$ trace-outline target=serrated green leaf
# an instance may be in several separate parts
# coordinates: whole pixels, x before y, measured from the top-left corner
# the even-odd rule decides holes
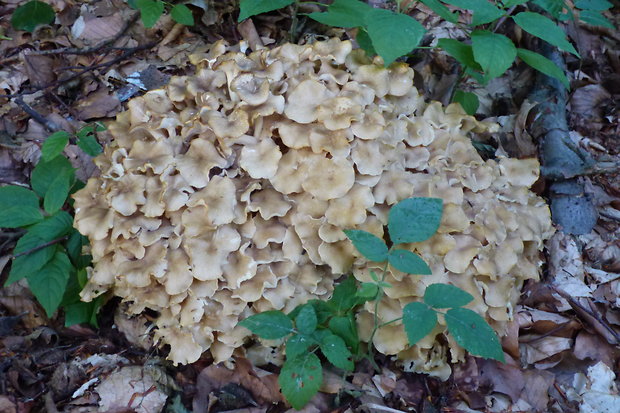
[[[292,321],[285,314],[280,311],[267,311],[249,317],[241,321],[239,324],[244,327],[249,329],[253,333],[262,338],[269,339],[278,339],[286,336],[294,331]]]
[[[44,197],[49,188],[56,176],[64,171],[73,171],[73,167],[66,157],[60,156],[48,162],[44,161],[39,162],[34,169],[31,175],[31,184],[33,189],[40,197]]]
[[[178,23],[188,26],[194,26],[194,18],[192,13],[190,9],[186,5],[182,4],[177,4],[172,7],[170,14],[172,19]]]
[[[383,9],[373,9],[365,15],[366,23],[366,29],[376,52],[383,58],[385,66],[387,66],[400,57],[412,51],[419,43],[425,31],[424,27],[416,20],[408,15],[397,13]]]
[[[591,25],[596,26],[605,27],[610,29],[615,30],[615,26],[598,11],[586,10],[582,10],[579,15],[580,19],[584,22]]]
[[[422,0],[420,1],[428,7],[438,15],[447,21],[453,23],[457,23],[459,15],[457,11],[453,13],[438,0]]]
[[[137,8],[140,10],[141,18],[143,23],[146,28],[150,28],[154,26],[163,13],[164,9],[164,3],[159,0],[137,0],[136,3]]]
[[[0,228],[13,228],[24,227],[39,222],[43,219],[43,215],[38,207],[24,206],[15,206],[0,210]]]
[[[548,76],[556,78],[558,80],[568,89],[570,88],[570,83],[563,70],[560,69],[555,63],[543,56],[535,52],[525,49],[518,48],[517,51],[518,57],[530,66]]]
[[[479,106],[479,102],[478,98],[476,94],[470,92],[466,92],[458,89],[454,95],[453,101],[459,103],[463,108],[468,115],[474,116]]]
[[[58,211],[64,204],[69,196],[69,192],[74,172],[71,170],[64,170],[58,171],[58,173],[51,183],[46,193],[45,193],[43,205],[46,212],[52,214]]]
[[[24,30],[30,32],[34,31],[37,26],[45,24],[49,24],[53,22],[55,18],[55,14],[53,9],[49,4],[37,0],[33,1],[30,1],[15,9],[11,17],[11,23],[16,30]]]
[[[41,156],[44,161],[49,161],[62,153],[64,149],[69,142],[70,136],[67,132],[63,131],[57,131],[48,137],[44,142],[41,149]]]
[[[475,26],[492,22],[504,15],[504,12],[486,0],[444,0],[444,2],[461,8],[473,11],[472,25]]]
[[[294,358],[307,352],[311,345],[319,344],[311,337],[306,335],[300,334],[293,334],[286,342],[285,348],[286,358]]]
[[[328,326],[330,331],[343,339],[347,345],[349,347],[355,352],[357,352],[359,347],[359,340],[355,318],[353,314],[350,314],[346,316],[336,316],[331,318]]]
[[[472,295],[465,291],[453,285],[437,283],[428,286],[425,291],[424,298],[424,303],[434,308],[451,308],[460,307],[468,304],[474,299]]]
[[[354,368],[354,364],[351,358],[352,355],[342,338],[334,334],[330,334],[323,338],[319,346],[323,354],[329,362],[338,368],[348,371],[352,371]]]
[[[70,275],[72,267],[68,257],[64,252],[58,250],[49,262],[48,262],[39,270],[26,276],[30,289],[46,311],[47,315],[51,317],[58,307],[63,297]]]
[[[572,44],[568,41],[563,30],[550,19],[540,14],[532,12],[521,12],[511,17],[513,21],[525,31],[557,47],[561,50],[569,52],[579,57],[579,53],[575,49]]]
[[[414,345],[420,340],[428,335],[434,328],[437,322],[437,317],[435,312],[425,304],[418,302],[410,302],[403,309],[403,324],[410,345]]]
[[[484,30],[477,30],[471,33],[473,53],[475,60],[479,63],[485,73],[486,79],[491,79],[502,75],[514,62],[516,55],[516,48],[510,39],[505,36]]]
[[[358,0],[336,0],[331,4],[329,5],[326,12],[316,12],[308,14],[309,17],[323,24],[338,27],[350,28],[363,26],[365,23],[365,15],[372,10],[372,7],[365,3]]]
[[[577,8],[587,10],[600,11],[604,11],[612,8],[613,4],[606,0],[578,0],[574,3]]]
[[[362,283],[359,290],[356,292],[356,296],[361,298],[366,301],[370,301],[375,299],[379,291],[379,286],[375,283]]]
[[[31,227],[28,232],[32,236],[37,237],[46,242],[47,242],[57,239],[66,235],[73,230],[73,219],[70,214],[64,211],[59,211],[52,216],[46,218],[41,222]]]
[[[560,17],[562,10],[565,6],[564,0],[532,0],[533,3],[539,6],[549,13],[552,16],[557,19]]]
[[[246,19],[255,15],[279,9],[294,3],[295,0],[272,0],[268,1],[262,0],[241,0],[239,3],[240,9],[240,13],[238,19],[238,23]]]
[[[357,289],[355,278],[350,275],[347,279],[337,285],[334,290],[332,297],[327,301],[328,305],[332,308],[335,313],[341,314],[350,310],[358,304],[358,300],[355,296]]]
[[[389,264],[398,270],[409,274],[422,275],[431,275],[432,271],[423,259],[416,254],[410,251],[401,249],[391,249],[388,255],[388,260]]]
[[[309,304],[305,304],[307,305],[303,305],[295,319],[295,326],[298,331],[303,334],[310,334],[316,330],[317,324],[317,316],[313,306]]]
[[[104,150],[97,140],[94,135],[87,135],[80,138],[77,142],[78,147],[84,151],[88,155],[93,157],[98,155]]]
[[[313,353],[309,352],[294,358],[286,360],[280,372],[278,380],[283,394],[290,404],[297,410],[302,409],[312,398],[318,391],[322,383],[323,379],[322,367],[319,358]]]
[[[370,233],[362,230],[344,230],[345,235],[350,239],[357,250],[366,258],[371,261],[382,262],[387,259],[388,248],[384,241]]]
[[[392,241],[396,244],[418,242],[424,241],[434,235],[438,228],[441,221],[441,217],[443,210],[443,201],[438,198],[429,198],[415,197],[402,200],[391,208],[388,215],[388,230]]]
[[[473,355],[496,360],[504,362],[504,354],[498,337],[495,332],[481,316],[471,310],[463,308],[454,308],[446,311],[445,318],[449,333],[452,335],[457,343]]]
[[[482,71],[482,69],[479,64],[475,61],[473,53],[472,46],[453,39],[447,39],[443,38],[438,40],[438,46],[447,52],[451,56],[464,66],[477,70]]]

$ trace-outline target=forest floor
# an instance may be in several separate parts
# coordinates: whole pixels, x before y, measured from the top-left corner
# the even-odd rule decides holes
[[[593,230],[585,235],[569,235],[559,230],[547,244],[541,282],[527,282],[507,336],[503,340],[504,351],[511,356],[506,364],[469,357],[465,363],[454,365],[451,377],[445,383],[423,375],[402,372],[390,358],[380,359],[381,374],[362,364],[346,382],[330,371],[320,392],[303,411],[310,412],[488,412],[619,412],[620,404],[617,376],[620,369],[620,180],[618,171],[580,177],[587,198],[597,208],[598,220]],[[193,72],[188,57],[220,39],[234,43],[277,45],[292,38],[303,43],[326,36],[353,37],[343,29],[329,29],[302,18],[296,34],[290,34],[291,14],[287,8],[238,23],[235,2],[213,1],[191,2],[197,24],[186,28],[165,16],[151,29],[146,29],[124,0],[88,2],[50,0],[57,13],[56,21],[29,33],[12,29],[9,17],[22,0],[5,0],[0,3],[0,134],[0,184],[29,185],[29,174],[39,158],[41,145],[54,129],[74,132],[91,122],[113,120],[131,97],[164,85],[171,76]],[[144,338],[146,318],[126,319],[118,309],[118,301],[110,300],[101,311],[98,328],[86,325],[65,327],[62,312],[49,319],[22,282],[0,289],[0,413],[53,412],[243,412],[287,412],[274,379],[277,367],[255,367],[245,359],[238,359],[233,370],[213,364],[208,353],[191,365],[174,367]],[[620,149],[620,32],[569,22],[567,32],[583,59],[565,56],[571,87],[567,105],[571,139],[596,159],[618,161]],[[535,103],[527,99],[537,74],[521,63],[483,88],[471,82],[464,86],[478,95],[481,103],[477,118],[499,121],[503,128],[486,143],[497,152],[519,156],[539,142],[527,133]],[[439,51],[423,49],[407,57],[416,74],[416,87],[429,99],[447,103],[458,79],[455,62]],[[11,231],[0,232],[0,282],[7,279],[15,237]],[[409,12],[436,36],[452,29],[421,5]],[[70,148],[79,178],[86,179],[95,169],[91,159]],[[541,180],[534,190],[545,197],[546,183]],[[616,27],[620,27],[619,6],[612,10]]]

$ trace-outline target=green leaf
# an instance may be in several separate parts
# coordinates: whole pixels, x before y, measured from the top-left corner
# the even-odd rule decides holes
[[[341,314],[350,310],[359,303],[358,299],[355,296],[357,289],[355,278],[350,275],[347,279],[337,285],[334,290],[332,297],[327,302],[329,306],[333,309],[335,313]]]
[[[565,6],[564,0],[532,0],[533,3],[539,6],[549,13],[552,16],[557,19],[560,17],[562,10]]]
[[[385,66],[387,66],[400,57],[412,51],[419,43],[425,31],[424,27],[416,20],[408,15],[397,13],[383,9],[372,9],[366,16],[366,29],[372,41],[372,44],[377,53],[383,58]]]
[[[516,48],[510,39],[505,36],[484,30],[477,30],[471,33],[473,53],[475,60],[479,63],[485,73],[485,77],[489,79],[501,76],[511,66],[515,59],[516,55]]]
[[[64,131],[58,131],[49,136],[44,142],[41,149],[41,156],[44,161],[48,161],[52,159],[61,154],[68,143],[71,135]]]
[[[286,358],[294,358],[308,351],[309,347],[318,343],[311,337],[306,335],[300,334],[293,334],[286,342],[285,348]]]
[[[348,371],[352,371],[354,368],[354,364],[351,358],[352,355],[342,338],[334,334],[330,334],[323,338],[320,344],[320,349],[329,362],[338,368]]]
[[[301,306],[299,313],[295,319],[295,326],[297,330],[303,334],[310,334],[316,330],[317,324],[317,316],[313,306],[309,304]]]
[[[39,25],[52,23],[56,17],[53,9],[49,4],[39,1],[30,1],[15,9],[11,17],[11,23],[15,29],[31,32]]]
[[[194,18],[192,13],[190,9],[186,5],[182,4],[177,4],[172,7],[170,14],[172,19],[178,23],[188,26],[194,25]]]
[[[567,39],[563,30],[550,19],[537,13],[531,12],[521,12],[511,17],[516,23],[525,31],[557,47],[561,50],[569,52],[579,57],[578,53],[573,46]]]
[[[458,12],[453,13],[438,0],[422,0],[420,1],[428,7],[438,15],[447,21],[453,23],[457,23],[458,19]]]
[[[579,16],[582,21],[588,24],[595,26],[599,26],[608,28],[614,30],[615,26],[598,11],[586,10],[581,10]]]
[[[381,262],[385,261],[387,257],[388,248],[384,241],[370,233],[362,230],[344,230],[344,232],[359,252],[370,261]]]
[[[57,249],[57,245],[51,245],[37,250],[25,255],[18,256],[13,260],[10,273],[5,285],[8,285],[40,270],[54,255]],[[19,239],[14,250],[14,254],[24,253],[34,249],[46,243],[47,241],[31,234],[28,232]]]
[[[291,319],[280,311],[267,311],[249,317],[243,320],[239,324],[244,327],[247,328],[255,334],[262,338],[269,339],[279,339],[293,332],[293,327]]]
[[[72,267],[68,257],[65,253],[59,250],[55,254],[52,259],[48,262],[39,270],[26,276],[30,289],[46,311],[47,315],[51,317],[58,307],[63,297],[70,275]]]
[[[88,155],[93,157],[98,155],[103,151],[102,147],[97,140],[94,135],[87,135],[80,138],[77,142],[78,147],[84,151]]]
[[[403,309],[403,324],[410,345],[414,345],[420,340],[428,335],[434,328],[437,322],[437,317],[435,312],[425,304],[418,302],[410,302]]]
[[[43,219],[43,215],[38,207],[22,206],[15,206],[0,210],[0,228],[13,228],[22,227],[37,223]]]
[[[97,326],[96,319],[97,312],[101,306],[101,297],[96,297],[98,298],[90,302],[78,302],[64,306],[65,318],[65,327],[67,327],[78,324],[89,324]]]
[[[504,15],[504,12],[486,0],[444,0],[444,2],[461,8],[473,11],[472,25],[475,26],[492,22]]]
[[[530,66],[546,75],[558,79],[568,90],[570,87],[570,83],[563,70],[560,69],[555,63],[543,56],[535,52],[525,49],[518,48],[517,51],[518,57]]]
[[[46,218],[42,222],[38,223],[30,228],[28,232],[31,236],[37,237],[46,242],[52,241],[68,234],[72,231],[73,219],[70,214],[64,211],[59,211],[52,216]]]
[[[86,237],[79,233],[76,229],[71,229],[70,234],[65,246],[68,254],[74,265],[82,254],[82,247],[87,244],[88,241]]]
[[[388,263],[400,271],[410,274],[423,275],[431,275],[432,271],[423,259],[411,251],[400,249],[391,249],[388,255]]]
[[[448,284],[436,283],[428,286],[425,291],[424,298],[424,302],[434,308],[452,308],[464,306],[471,302],[474,298],[467,292],[455,286]]]
[[[475,61],[473,53],[472,46],[453,39],[442,38],[438,40],[438,46],[447,52],[451,56],[464,66],[469,67],[475,70],[482,71],[482,69],[479,64]]]
[[[302,409],[312,398],[318,392],[323,380],[322,366],[319,359],[312,351],[291,359],[287,359],[282,368],[278,379],[283,395],[296,410]]]
[[[44,197],[50,186],[58,174],[63,173],[63,171],[73,171],[73,167],[66,157],[60,156],[47,162],[45,161],[40,161],[34,169],[31,175],[31,184],[33,189],[40,197]]]
[[[612,8],[613,4],[606,0],[578,0],[574,3],[577,8],[586,10],[599,11],[604,11]]]
[[[295,0],[268,0],[270,1],[262,0],[242,0],[239,2],[240,8],[240,13],[238,19],[238,23],[252,16],[263,13],[279,9],[294,3]]]
[[[333,333],[342,338],[348,346],[355,352],[357,352],[359,347],[359,339],[357,329],[357,325],[355,319],[355,317],[352,313],[346,316],[336,316],[330,319],[329,324],[329,330]]]
[[[470,92],[466,92],[459,89],[455,92],[453,101],[459,103],[463,108],[468,115],[474,116],[479,106],[479,102],[478,98],[476,94]]]
[[[0,187],[0,211],[14,206],[38,208],[39,206],[39,199],[35,193],[28,189],[19,186],[11,185]]]
[[[463,308],[454,308],[447,311],[445,318],[447,324],[448,330],[458,344],[464,348],[473,355],[496,360],[504,362],[504,356],[500,342],[495,332],[480,315],[471,310]]]
[[[360,27],[357,32],[356,36],[356,40],[360,47],[365,51],[368,56],[372,57],[378,55],[372,44],[372,40],[370,38],[367,31],[362,27]]]
[[[46,193],[45,193],[43,205],[46,212],[52,214],[59,210],[64,204],[68,198],[71,182],[74,172],[71,170],[64,170],[58,171],[58,173],[51,183]]]
[[[366,283],[362,283],[360,289],[356,292],[356,296],[368,301],[374,300],[376,298],[379,291],[379,286],[374,283],[368,283],[364,282]]]
[[[164,9],[164,3],[159,0],[137,0],[136,5],[140,11],[141,15],[141,19],[143,23],[146,28],[150,28],[154,26],[163,13]]]
[[[506,9],[528,2],[530,0],[504,0],[503,2],[502,0],[503,7]]]
[[[365,23],[365,17],[368,12],[372,11],[372,7],[365,3],[358,0],[336,0],[328,6],[327,12],[316,12],[308,14],[309,17],[323,24],[336,27],[350,28],[363,26]]]
[[[388,215],[388,228],[391,240],[396,244],[418,242],[424,241],[434,235],[438,228],[440,223],[443,210],[443,201],[438,198],[431,198],[415,197],[402,200],[391,208]]]

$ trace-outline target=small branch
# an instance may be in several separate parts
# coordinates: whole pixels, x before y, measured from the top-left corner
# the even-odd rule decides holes
[[[64,236],[40,245],[31,249],[19,253],[12,256],[13,259],[22,256],[27,255],[40,250],[47,247],[66,240],[68,239],[68,236]]]
[[[13,101],[22,108],[22,110],[28,114],[33,119],[38,123],[45,127],[48,131],[53,132],[60,130],[60,127],[54,122],[47,119],[23,101],[21,97],[18,97]]]

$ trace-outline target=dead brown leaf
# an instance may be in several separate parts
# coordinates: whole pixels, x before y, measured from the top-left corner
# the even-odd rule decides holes
[[[111,117],[115,115],[121,108],[120,102],[117,96],[109,92],[105,87],[101,87],[95,92],[90,94],[84,99],[80,100],[76,106],[77,113],[81,120],[86,120]]]

